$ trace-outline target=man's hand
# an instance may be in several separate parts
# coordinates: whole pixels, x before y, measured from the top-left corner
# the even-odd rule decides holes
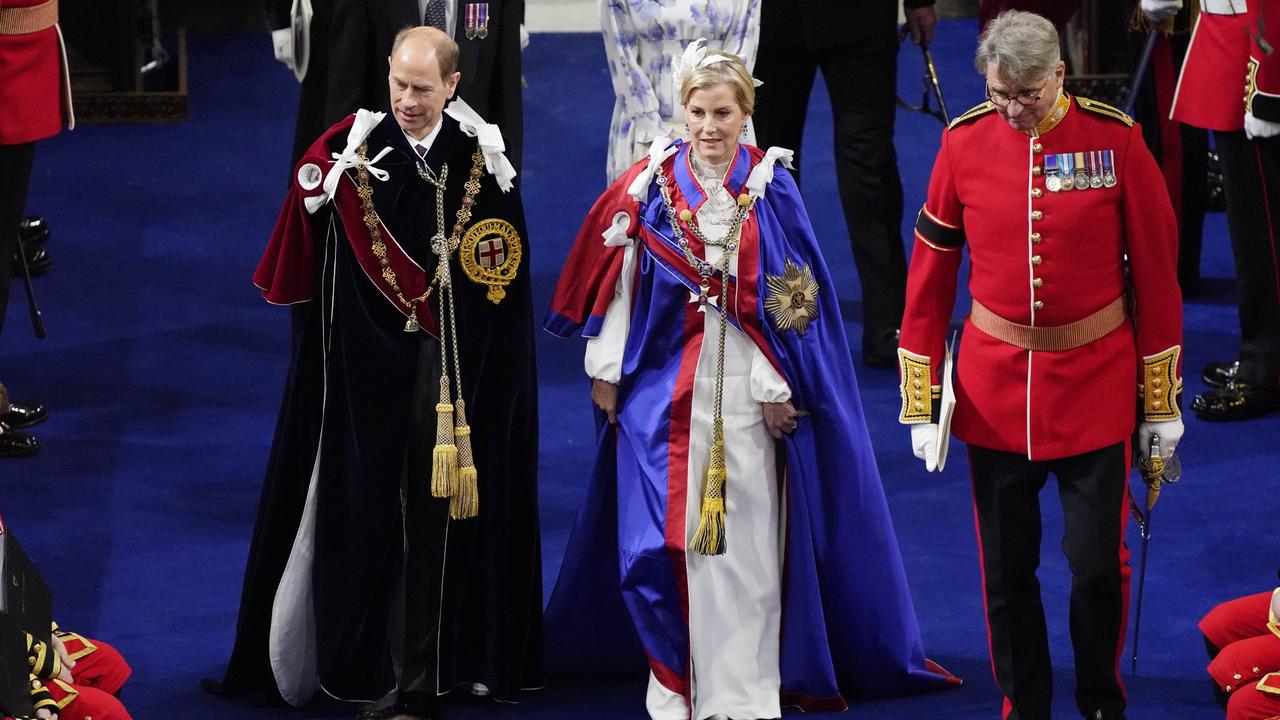
[[[799,418],[809,414],[798,412],[790,401],[779,403],[761,403],[765,424],[771,436],[776,440],[780,440],[784,433],[789,434],[797,430]]]
[[[37,709],[36,717],[42,720],[58,720],[59,716],[55,713],[46,708]]]
[[[925,462],[926,471],[933,472],[937,470],[938,462],[938,449],[937,438],[940,426],[936,423],[923,423],[911,425],[911,436],[914,455]]]
[[[611,424],[617,424],[617,407],[618,385],[599,379],[593,379],[591,391],[591,398],[594,404],[601,410],[606,413]]]
[[[293,30],[289,27],[284,28],[272,31],[271,35],[272,39],[275,59],[281,62],[291,69],[295,67],[295,60],[293,42]]]
[[[61,664],[61,670],[58,678],[68,683],[74,682],[72,674],[70,671],[76,664],[70,657],[61,638],[56,633],[52,635],[52,645],[58,656]]]
[[[1141,8],[1144,14],[1154,23],[1160,23],[1176,14],[1182,7],[1183,3],[1182,0],[1141,0]]]
[[[1162,458],[1167,458],[1174,454],[1175,449],[1184,432],[1184,426],[1183,421],[1179,418],[1174,420],[1155,422],[1140,422],[1137,432],[1138,453],[1140,457],[1149,457],[1151,437],[1158,434],[1160,440],[1160,454]]]
[[[932,5],[916,8],[908,8],[904,9],[906,21],[906,26],[914,43],[918,45],[928,45],[932,43],[934,35],[934,29],[937,18],[934,8]]]
[[[1246,112],[1244,124],[1244,128],[1248,138],[1252,139],[1273,137],[1280,134],[1280,123],[1259,119],[1250,112]]]

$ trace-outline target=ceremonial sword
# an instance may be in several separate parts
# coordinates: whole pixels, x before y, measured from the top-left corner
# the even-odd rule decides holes
[[[1159,434],[1153,434],[1150,441],[1149,452],[1147,458],[1139,457],[1137,463],[1147,490],[1146,494],[1145,513],[1138,505],[1131,493],[1129,497],[1130,509],[1139,526],[1142,541],[1139,570],[1131,661],[1131,674],[1136,674],[1141,616],[1149,545],[1151,534],[1151,520],[1153,508],[1157,501],[1164,483],[1176,483],[1180,478],[1180,460],[1174,453],[1166,458],[1161,455]]]
[[[929,115],[949,126],[950,117],[946,107],[935,64],[929,46],[922,42],[920,46],[924,62],[924,70],[923,81],[924,87],[922,101],[919,106],[912,105],[898,97],[897,104],[904,109]],[[904,41],[909,33],[909,29],[904,26],[899,36],[900,43]],[[936,110],[930,106],[930,94],[935,97],[939,106]]]

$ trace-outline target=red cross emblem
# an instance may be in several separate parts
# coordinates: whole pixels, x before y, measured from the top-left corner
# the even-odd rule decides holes
[[[483,268],[491,270],[502,265],[506,259],[505,243],[500,236],[483,240],[477,244],[476,251],[479,263]]]

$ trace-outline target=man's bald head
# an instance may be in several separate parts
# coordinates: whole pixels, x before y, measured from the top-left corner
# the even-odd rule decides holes
[[[440,77],[448,77],[458,70],[459,49],[456,43],[450,36],[436,28],[428,26],[411,26],[403,29],[395,36],[391,52],[392,59],[402,51],[414,53],[434,54],[440,68]]]
[[[446,35],[437,29],[428,27],[415,27],[400,32],[397,36],[389,59],[389,75],[390,105],[396,120],[404,131],[417,140],[423,139],[438,124],[443,106],[454,96],[460,75],[456,70],[458,51],[457,45]]]

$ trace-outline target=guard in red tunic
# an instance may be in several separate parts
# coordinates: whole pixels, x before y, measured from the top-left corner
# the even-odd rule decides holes
[[[1219,604],[1200,621],[1199,627],[1204,636],[1211,659],[1207,669],[1214,682],[1216,694],[1227,711],[1227,720],[1271,720],[1280,716],[1280,623],[1277,612],[1280,608],[1280,588],[1275,590],[1246,596]]]
[[[1184,61],[1172,110],[1172,119],[1213,131],[1223,173],[1228,225],[1236,267],[1241,339],[1237,362],[1210,362],[1201,375],[1210,390],[1196,396],[1191,408],[1202,418],[1213,420],[1243,420],[1280,409],[1280,202],[1280,89],[1280,63],[1270,46],[1280,44],[1280,4],[1272,0],[1200,0],[1200,14]]]
[[[981,39],[975,65],[986,73],[989,101],[962,115],[944,132],[925,204],[918,218],[899,353],[903,400],[900,421],[912,426],[913,446],[930,471],[937,466],[944,346],[953,309],[963,248],[969,248],[971,308],[958,354],[953,432],[968,444],[993,670],[1005,697],[1004,718],[1031,720],[1050,718],[1052,673],[1037,573],[1041,535],[1039,494],[1051,473],[1056,476],[1067,527],[1062,545],[1072,571],[1070,627],[1075,657],[1077,706],[1087,718],[1122,719],[1126,698],[1117,667],[1126,625],[1129,570],[1124,535],[1131,436],[1139,413],[1138,442],[1144,449],[1157,432],[1163,453],[1170,453],[1183,433],[1180,411],[1181,300],[1176,278],[1177,227],[1160,171],[1131,118],[1108,105],[1065,94],[1057,33],[1047,18],[1011,10],[994,19]]]
[[[56,134],[64,125],[70,128],[74,126],[61,34],[58,28],[58,0],[0,0],[0,99],[0,192],[0,328],[2,332],[17,249],[19,225],[23,213],[36,142]],[[45,418],[44,408],[14,405],[0,414],[0,457],[29,455],[40,447],[35,438],[13,428],[34,424]]]

